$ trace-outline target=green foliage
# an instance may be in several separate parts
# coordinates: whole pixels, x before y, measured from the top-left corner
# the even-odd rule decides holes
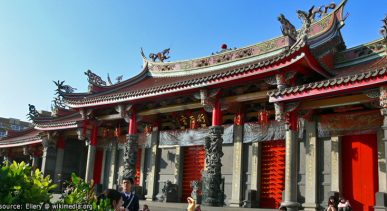
[[[14,161],[10,166],[7,162],[2,166],[0,170],[0,204],[18,204],[33,203],[35,204],[45,202],[49,202],[52,196],[49,191],[57,187],[53,184],[49,176],[43,177],[43,175],[38,168],[32,172],[32,167],[27,164],[23,162],[19,163],[19,164]]]
[[[88,183],[79,177],[74,173],[72,173],[71,178],[71,180],[68,186],[62,196],[63,196],[61,201],[59,201],[59,203],[68,204],[90,204],[93,206],[93,210],[110,210],[110,203],[108,199],[101,199],[98,204],[97,202],[97,198],[94,191],[94,184],[92,180],[90,183]]]

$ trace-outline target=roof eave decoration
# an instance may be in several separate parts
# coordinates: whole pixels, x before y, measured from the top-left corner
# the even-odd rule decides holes
[[[7,148],[16,147],[34,144],[42,142],[42,138],[40,136],[38,131],[32,129],[30,130],[29,130],[25,133],[21,133],[17,135],[0,139],[0,148]]]
[[[309,20],[309,22],[304,20],[303,28],[296,33],[290,28],[287,34],[264,42],[238,49],[227,51],[223,53],[190,60],[170,62],[157,62],[147,59],[142,49],[141,53],[144,63],[148,65],[149,72],[154,77],[172,77],[186,75],[197,74],[204,71],[214,71],[224,67],[224,66],[233,62],[237,62],[241,63],[244,61],[254,59],[254,58],[258,60],[273,55],[273,53],[278,54],[296,44],[293,38],[297,36],[298,40],[306,38],[302,36],[305,36],[310,40],[317,38],[333,28],[337,25],[337,29],[341,28],[344,24],[343,8],[347,0],[343,0],[337,7],[333,4],[322,6],[317,10],[312,7],[308,13],[304,12]],[[315,20],[316,14],[320,12],[321,20]],[[284,34],[284,29],[282,24],[282,31]],[[328,13],[331,8],[332,12]],[[335,24],[337,19],[338,24]],[[300,18],[300,13],[298,13]],[[307,33],[306,35],[303,31]]]
[[[77,128],[78,126],[77,122],[82,120],[82,119],[81,115],[77,112],[73,112],[65,116],[57,117],[49,117],[36,119],[34,122],[34,128],[37,130],[45,131],[56,130],[64,130],[66,129]]]
[[[268,93],[269,97],[269,102],[273,103],[276,102],[294,101],[309,98],[314,98],[326,95],[338,94],[365,89],[387,83],[387,67],[381,67],[383,68],[374,69],[367,72],[345,76],[317,82],[306,84],[299,86],[291,87],[280,90],[272,91]]]
[[[92,96],[81,98],[66,99],[66,103],[73,108],[77,108],[97,106],[124,102],[138,100],[167,94],[171,94],[183,91],[192,90],[227,82],[235,80],[242,80],[248,77],[254,77],[268,75],[285,67],[304,59],[306,55],[303,51],[305,50],[305,45],[303,44],[295,48],[290,51],[279,56],[266,61],[253,63],[246,65],[242,65],[234,68],[230,68],[226,71],[211,75],[206,76],[202,78],[194,78],[189,80],[172,83],[145,89],[129,91],[118,93],[101,96]]]

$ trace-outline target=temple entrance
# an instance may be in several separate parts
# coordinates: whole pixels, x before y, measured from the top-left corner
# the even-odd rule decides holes
[[[278,208],[282,200],[282,192],[284,189],[285,165],[285,143],[283,139],[278,141],[267,141],[262,143],[262,158],[261,179],[261,186],[260,203],[260,207],[265,208]]]
[[[372,211],[375,203],[375,194],[378,190],[377,153],[377,136],[374,134],[367,134],[363,135],[344,136],[342,140],[342,170],[343,192],[343,196],[349,200],[353,210],[364,211]]]
[[[139,186],[140,184],[141,166],[142,150],[141,148],[138,148],[136,160],[136,171],[135,180],[134,182],[136,186]]]
[[[192,189],[190,185],[191,181],[196,180],[201,180],[202,178],[202,172],[200,172],[204,169],[205,165],[205,151],[204,146],[191,146],[189,147],[184,147],[184,162],[183,166],[182,197],[182,202],[186,202],[186,198],[191,195]]]
[[[101,175],[102,167],[103,157],[104,151],[102,149],[98,149],[97,147],[96,151],[94,165],[93,175],[93,179],[95,184],[101,184]]]

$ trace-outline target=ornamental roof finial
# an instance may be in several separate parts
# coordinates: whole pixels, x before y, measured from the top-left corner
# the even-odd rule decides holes
[[[279,18],[278,16],[278,20],[281,24],[281,31],[284,36],[287,36],[293,39],[294,40],[296,40],[297,36],[297,32],[295,26],[292,24],[290,22],[283,14],[280,14]]]
[[[170,56],[168,56],[169,52],[170,52],[170,48],[167,48],[162,51],[155,54],[156,53],[151,53],[149,54],[149,58],[154,62],[156,62],[157,58],[160,62],[165,62],[163,61],[170,58]]]
[[[380,30],[380,34],[384,37],[383,38],[387,40],[387,14],[383,20],[382,19],[383,25]]]

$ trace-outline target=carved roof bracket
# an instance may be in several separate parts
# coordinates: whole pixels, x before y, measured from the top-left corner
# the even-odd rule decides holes
[[[291,112],[295,110],[299,107],[300,103],[298,102],[294,102],[290,103],[287,103],[285,106],[285,111],[286,113]]]
[[[285,119],[285,114],[291,112],[295,110],[299,107],[300,103],[298,102],[286,103],[286,104],[282,102],[276,102],[274,103],[275,113],[275,120],[278,121],[284,121]]]
[[[383,109],[387,108],[387,86],[383,86],[381,87],[380,88],[380,95],[379,99],[381,108],[385,108]]]
[[[94,119],[94,117],[93,113],[94,109],[87,109],[81,108],[83,109],[79,109],[81,110],[79,111],[81,115],[83,120],[90,120]]]
[[[201,89],[200,92],[200,99],[197,95],[193,95],[196,97],[194,98],[199,98],[201,101],[201,103],[206,111],[208,112],[212,112],[216,99],[220,92],[220,88],[209,91],[205,89]],[[227,109],[223,101],[221,104],[222,106],[222,110]]]
[[[269,84],[270,85],[276,85],[278,89],[286,88],[287,84],[287,82],[295,76],[297,72],[295,71],[289,71],[285,73],[279,73],[275,75],[264,78],[265,83]]]
[[[120,104],[116,106],[115,105],[115,110],[119,113],[122,118],[125,118],[129,116],[127,115],[130,115],[132,107],[134,106],[130,104],[128,105]]]
[[[372,99],[379,98],[380,96],[380,89],[376,88],[378,89],[374,89],[368,90],[363,92],[366,96]]]

